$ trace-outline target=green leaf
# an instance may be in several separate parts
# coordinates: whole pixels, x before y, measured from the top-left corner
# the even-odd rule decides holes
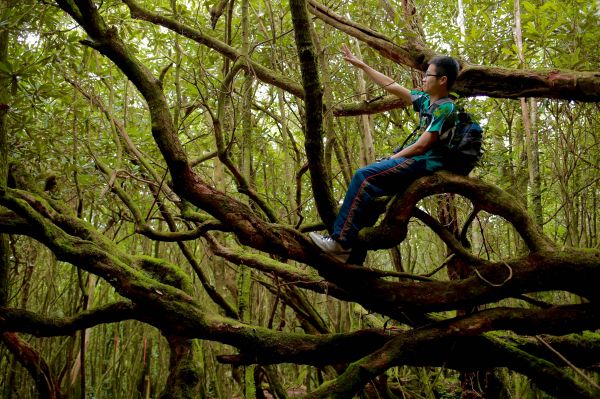
[[[3,61],[5,62],[0,62],[0,72],[2,72],[7,75],[12,75],[14,72],[12,65],[9,61]]]
[[[536,14],[537,12],[538,11],[536,6],[529,2],[525,1],[521,3],[527,12],[532,14]]]

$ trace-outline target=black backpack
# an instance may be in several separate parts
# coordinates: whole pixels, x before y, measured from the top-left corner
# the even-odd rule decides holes
[[[463,107],[457,105],[455,118],[449,118],[448,123],[445,123],[439,136],[440,143],[442,144],[447,152],[447,160],[451,170],[467,175],[477,164],[483,153],[482,149],[483,131],[481,126],[471,113],[465,111]],[[446,97],[435,102],[431,110],[432,113],[439,106],[452,100]]]
[[[445,164],[447,169],[460,174],[466,175],[476,166],[482,155],[482,147],[483,129],[471,113],[466,112],[462,106],[456,105],[455,115],[446,119],[439,137],[439,144],[443,149],[446,160]],[[427,119],[427,124],[430,123],[433,113],[439,106],[449,102],[453,102],[452,98],[446,97],[435,101],[430,108],[428,114],[424,115]],[[420,127],[417,127],[406,139],[403,144],[395,149],[394,153],[398,152],[405,146],[408,141],[418,133]]]

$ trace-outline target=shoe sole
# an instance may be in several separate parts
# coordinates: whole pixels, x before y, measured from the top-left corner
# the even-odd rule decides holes
[[[318,233],[314,232],[309,232],[309,236],[314,245],[318,247],[322,252],[334,258],[340,262],[342,263],[346,263],[350,256],[350,252],[347,253],[331,252],[326,249],[322,247],[320,241],[321,237]],[[315,238],[312,237],[314,236]]]

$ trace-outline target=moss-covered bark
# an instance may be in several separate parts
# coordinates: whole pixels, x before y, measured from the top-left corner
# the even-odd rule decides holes
[[[483,95],[500,98],[541,97],[593,102],[600,101],[600,73],[564,70],[525,70],[498,68],[476,65],[471,65],[465,61],[460,61],[462,70],[452,90],[463,96]],[[396,44],[390,39],[366,27],[345,18],[315,0],[308,0],[311,6],[309,11],[324,22],[360,40],[379,52],[382,56],[400,64],[425,71],[429,60],[437,55],[417,38],[416,34],[407,32],[410,39],[401,44]],[[389,99],[372,104],[352,105],[348,107],[337,107],[337,115],[355,115],[359,107],[369,113],[376,109],[384,110],[391,105]],[[392,106],[398,106],[402,103],[396,103]]]
[[[384,276],[381,272],[341,264],[318,250],[297,230],[265,221],[263,217],[241,201],[215,189],[193,171],[177,133],[161,83],[128,48],[115,29],[106,26],[98,9],[90,1],[57,1],[90,36],[85,43],[108,57],[135,85],[148,105],[154,138],[171,174],[173,191],[183,200],[214,217],[217,224],[203,225],[189,232],[160,234],[149,228],[125,195],[120,197],[133,215],[141,233],[166,241],[190,240],[206,233],[208,227],[231,231],[241,243],[272,256],[249,254],[242,250],[234,251],[211,242],[214,253],[235,263],[274,275],[286,283],[360,304],[383,315],[420,327],[410,331],[362,330],[355,333],[312,335],[274,331],[212,313],[193,295],[192,284],[176,265],[157,259],[128,254],[66,208],[33,190],[6,189],[0,192],[0,204],[11,210],[0,218],[0,231],[29,235],[50,248],[59,259],[103,278],[134,305],[111,308],[116,312],[108,316],[107,309],[98,309],[69,319],[53,320],[4,308],[0,309],[1,331],[26,331],[41,335],[62,334],[104,322],[134,318],[159,328],[171,343],[172,371],[164,397],[191,397],[197,394],[198,377],[191,338],[218,341],[239,348],[239,355],[219,358],[225,362],[241,364],[293,362],[320,366],[334,362],[355,362],[341,377],[317,390],[315,395],[352,395],[369,380],[396,364],[447,365],[459,369],[476,366],[506,366],[530,376],[549,392],[574,397],[592,397],[589,390],[571,381],[547,359],[522,353],[522,349],[491,343],[485,332],[506,329],[522,334],[569,333],[600,327],[596,282],[600,276],[600,252],[555,248],[517,202],[495,187],[474,180],[443,173],[421,179],[392,202],[381,225],[361,232],[362,243],[371,249],[395,246],[405,238],[410,218],[416,216],[425,221],[463,263],[479,273],[460,281],[447,282],[398,274]],[[415,207],[420,199],[440,192],[454,192],[470,200],[477,208],[505,218],[522,236],[529,252],[518,258],[492,262],[477,258],[430,216]],[[292,0],[291,5],[304,90],[277,81],[278,85],[305,97],[305,122],[306,148],[313,187],[322,220],[329,226],[336,215],[328,177],[323,171],[322,94],[305,1]],[[565,72],[551,72],[544,78],[539,71],[525,76],[523,71],[500,77],[506,71],[467,66],[463,75],[462,91],[477,94],[482,87],[494,95],[524,95],[569,96],[577,89],[583,99],[596,98],[594,75],[576,75],[587,86],[574,89],[574,77]],[[461,318],[441,320],[425,313],[478,305],[548,289],[569,291],[584,297],[589,303],[540,309],[491,309]],[[401,48],[374,32],[344,20],[312,2],[311,11],[364,40],[390,58],[421,70],[431,52],[413,40]],[[126,1],[135,16],[157,23],[206,43],[235,58],[240,55],[178,22],[147,13],[131,1]],[[464,355],[469,346],[494,355],[482,360]],[[231,317],[240,315],[214,292],[210,295]],[[251,63],[238,66],[255,72],[267,82],[270,74]],[[501,87],[512,78],[529,81],[518,90]],[[321,276],[280,260],[291,259],[315,268]],[[319,322],[313,324],[314,330],[323,333],[327,329]],[[186,224],[200,221],[183,213]],[[462,345],[459,355],[451,350]],[[420,319],[409,318],[405,315],[413,313]],[[558,381],[556,388],[549,382]]]
[[[0,330],[0,341],[23,367],[28,371],[34,382],[38,392],[39,398],[60,399],[62,395],[56,379],[45,360],[34,347],[19,337],[16,333]],[[9,77],[2,74],[0,78],[0,195],[4,195],[8,188],[8,179],[9,165],[8,156],[9,152],[8,141],[8,133],[6,121],[11,95],[14,91],[11,87],[16,88],[16,75],[13,83]],[[0,234],[0,307],[5,307],[9,305],[10,269],[11,263],[9,255],[10,251],[8,234]],[[3,26],[0,30],[0,63],[5,64],[8,60],[9,29]],[[7,386],[5,391],[10,393],[11,386]]]
[[[319,214],[328,229],[332,229],[333,223],[337,214],[337,207],[331,189],[330,177],[325,163],[323,141],[323,93],[314,45],[312,41],[310,24],[306,7],[306,0],[290,0],[290,8],[294,29],[295,40],[299,59],[305,93],[305,116],[304,121],[305,147],[311,178],[311,185]]]
[[[22,339],[15,333],[5,332],[0,333],[0,340],[23,367],[27,370],[34,381],[40,399],[59,399],[63,398],[61,391],[56,378],[43,357],[29,344]]]
[[[2,93],[0,96],[0,192],[5,191],[7,187],[8,171],[8,152],[9,154],[8,144],[6,118],[9,106],[8,104],[9,96],[9,80],[5,77],[0,77],[0,90]],[[0,234],[0,306],[6,306],[8,299],[9,242],[7,234]],[[0,63],[7,62],[9,31],[4,28],[0,28]]]
[[[166,336],[167,340],[169,344],[170,352],[169,376],[163,390],[158,397],[161,399],[195,399],[200,397],[200,389],[201,373],[198,360],[192,340],[174,336]]]

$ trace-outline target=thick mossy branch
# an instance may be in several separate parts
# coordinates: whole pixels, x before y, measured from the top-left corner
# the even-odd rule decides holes
[[[494,337],[486,336],[493,348],[490,351],[491,355],[509,364],[511,369],[527,376],[541,389],[559,398],[573,398],[590,399],[597,398],[600,394],[600,390],[586,383],[579,383],[573,379],[564,371],[554,363],[532,355],[515,346],[508,345]]]
[[[473,96],[482,95],[500,98],[540,97],[591,102],[600,102],[600,72],[595,72],[564,70],[525,70],[489,67],[469,64],[461,59],[462,70],[452,90],[463,96]],[[386,37],[364,26],[345,18],[314,0],[308,0],[310,12],[327,24],[354,37],[394,62],[423,71],[427,69],[427,61],[437,55],[413,35],[401,44],[396,44]],[[401,102],[393,102],[389,97],[369,104],[359,103],[336,107],[335,114],[340,115],[355,115],[366,113],[382,112],[396,106],[402,106]]]
[[[31,227],[26,220],[13,212],[4,212],[0,214],[0,230],[2,233],[9,234],[26,235]]]
[[[145,271],[152,278],[162,283],[172,286],[185,292],[191,295],[194,291],[193,284],[189,276],[177,267],[164,260],[146,256],[140,255],[135,257],[134,265]]]
[[[321,366],[352,361],[377,349],[390,339],[392,335],[380,330],[361,330],[356,332],[347,334],[333,334],[309,336],[304,335],[305,339],[297,341],[293,343],[285,339],[285,333],[281,333],[280,339],[274,338],[271,343],[273,350],[269,350],[263,346],[259,348],[243,348],[240,355],[222,355],[217,358],[222,363],[247,365],[252,364],[270,364],[287,363],[308,364],[316,366]],[[357,352],[361,355],[356,356]]]
[[[345,294],[342,298],[355,300],[367,308],[401,320],[403,312],[408,309],[424,312],[447,310],[493,302],[506,297],[512,297],[524,293],[551,289],[567,290],[592,299],[599,295],[593,283],[600,278],[600,264],[598,251],[582,251],[567,249],[560,251],[548,251],[531,253],[521,258],[500,262],[481,262],[472,264],[487,281],[503,282],[512,269],[512,278],[501,287],[494,287],[474,276],[460,281],[397,282],[385,281],[367,269],[340,265],[321,252],[313,250],[305,256],[318,265],[321,275]],[[106,279],[126,297],[133,299],[133,295],[158,291],[166,294],[168,289],[157,281],[144,277],[129,266],[135,264],[137,258],[124,255],[114,244],[110,245],[103,239],[99,248],[90,234],[85,242],[68,234],[54,225],[51,220],[40,215],[23,200],[8,201],[6,196],[3,204],[21,213],[31,227],[27,233],[42,242],[55,251],[59,259],[71,262]],[[299,249],[312,247],[305,237],[296,233],[289,245],[303,241]],[[268,270],[285,278],[296,279],[278,265]],[[269,263],[260,262],[260,256],[253,266],[257,268]],[[243,261],[242,254],[230,254]],[[310,285],[305,288],[317,289]],[[65,222],[67,218],[63,216],[61,220]],[[183,294],[172,292],[176,296]]]
[[[140,312],[131,302],[117,302],[83,312],[75,316],[67,317],[54,317],[44,316],[25,310],[6,308],[0,308],[0,332],[16,332],[25,333],[40,337],[63,336],[71,335],[78,331],[93,327],[102,324],[113,323],[128,320],[140,318]]]
[[[168,331],[179,336],[203,338],[220,341],[237,347],[242,351],[240,356],[220,357],[223,362],[243,364],[259,363],[263,364],[288,362],[315,365],[324,365],[356,360],[379,348],[391,339],[396,342],[412,349],[398,354],[394,362],[413,365],[441,365],[447,362],[454,367],[466,367],[470,365],[499,366],[511,366],[500,357],[481,357],[479,349],[486,348],[480,334],[496,329],[510,329],[517,332],[532,334],[542,331],[559,334],[566,330],[595,329],[600,325],[597,312],[588,305],[565,306],[543,311],[504,309],[493,309],[460,319],[450,320],[416,330],[403,332],[378,330],[363,330],[348,334],[311,335],[278,332],[229,320],[225,318],[209,316],[199,324],[193,313],[197,311],[181,312],[181,306],[165,306],[162,312],[150,315],[127,303],[118,303],[83,313],[72,318],[56,318],[44,317],[22,310],[0,308],[1,331],[18,331],[41,336],[69,335],[75,331],[101,324],[133,318],[144,320],[152,317],[157,324],[172,323]],[[562,343],[568,354],[573,352],[574,340]],[[470,346],[479,350],[475,353],[462,349]],[[594,336],[579,340],[579,345],[588,340],[594,341]],[[567,318],[574,323],[563,323]],[[467,352],[472,353],[473,358],[466,356]],[[526,343],[518,343],[522,348]],[[169,309],[174,313],[165,313]],[[204,323],[202,329],[197,328]]]
[[[333,195],[328,171],[325,165],[323,138],[323,89],[320,78],[315,48],[312,41],[311,32],[312,28],[306,8],[306,0],[290,0],[290,8],[294,30],[295,40],[302,76],[303,85],[305,92],[305,116],[304,120],[305,148],[310,172],[311,184],[318,212],[321,219],[330,230],[332,228],[337,212],[337,205]]]
[[[407,225],[418,202],[428,196],[444,193],[456,193],[469,199],[477,208],[502,217],[512,224],[524,240],[531,251],[550,250],[555,247],[535,223],[526,210],[520,206],[518,201],[505,191],[495,186],[476,179],[441,171],[431,176],[421,178],[414,183],[404,192],[395,198],[381,224],[377,228],[365,229],[359,234],[359,238],[368,244],[370,248],[387,248],[397,244],[403,240],[407,232]]]
[[[324,384],[306,397],[311,398],[345,398],[350,397],[370,381],[390,368],[401,365],[431,366],[436,365],[460,369],[474,369],[484,367],[508,367],[529,377],[545,391],[558,397],[593,398],[598,394],[591,387],[576,383],[556,365],[546,360],[531,355],[490,335],[480,335],[482,323],[478,325],[477,319],[481,319],[480,315],[476,315],[475,320],[469,317],[409,331],[390,340],[381,349],[350,365],[346,371],[337,378]],[[557,318],[554,323],[559,323],[565,319]],[[503,309],[489,311],[504,313]],[[527,315],[523,314],[525,324]],[[510,308],[510,313],[517,311]]]
[[[60,391],[60,386],[57,379],[53,374],[45,359],[28,343],[22,339],[17,334],[6,332],[0,334],[0,340],[19,362],[29,373],[35,382],[40,398],[49,399],[61,399],[63,396]]]
[[[67,206],[55,200],[51,200],[40,194],[39,195],[26,191],[10,189],[8,193],[25,201],[27,205],[12,209],[18,212],[20,210],[31,225],[41,225],[32,221],[38,222],[45,227],[39,231],[35,229],[29,232],[23,231],[22,234],[30,235],[44,243],[50,247],[57,242],[51,239],[66,234],[67,240],[72,240],[73,236],[97,246],[97,249],[109,254],[112,259],[121,264],[133,265],[149,272],[160,282],[174,286],[187,292],[192,292],[190,280],[176,266],[157,259],[141,256],[132,256],[121,251],[115,243],[96,231],[90,224],[76,217]],[[37,234],[42,231],[54,231],[44,237]],[[3,223],[0,219],[0,227]]]
[[[478,348],[482,343],[482,334],[497,330],[508,330],[521,334],[533,335],[543,332],[560,335],[564,333],[597,329],[600,325],[600,313],[590,305],[571,305],[545,310],[535,310],[504,308],[489,309],[466,317],[446,320],[416,329],[402,332],[394,331],[388,336],[400,345],[410,346],[411,351],[398,351],[395,365],[441,366],[447,362],[457,368],[470,367],[500,367],[506,364],[493,358],[482,358],[479,351],[462,350],[471,346]],[[325,344],[314,346],[307,341],[301,348],[289,348],[275,343],[273,348],[263,353],[264,348],[251,348],[243,350],[240,356],[225,358],[229,362],[238,362],[246,364],[252,362],[264,364],[289,362],[296,363],[308,362],[314,365],[333,364],[341,360],[341,353],[336,353],[334,348]],[[365,338],[359,344],[371,346],[369,339]],[[564,323],[565,317],[569,318],[574,324]],[[322,357],[315,356],[315,351],[322,351]],[[354,360],[358,358],[349,356],[342,360]],[[552,358],[549,353],[542,357]],[[472,352],[467,358],[465,352]]]
[[[143,259],[123,253],[115,243],[87,228],[80,228],[87,226],[84,222],[72,216],[57,213],[55,210],[49,211],[40,198],[31,193],[25,194],[20,190],[9,189],[4,195],[0,195],[0,204],[12,210],[27,221],[30,227],[26,234],[39,241],[53,251],[58,260],[68,262],[82,269],[102,277],[108,282],[123,296],[133,300],[144,300],[150,296],[161,295],[177,297],[184,300],[190,300],[189,295],[167,284],[152,279],[141,271],[134,268],[137,262],[141,262],[137,265],[144,265]],[[171,266],[169,271],[163,269],[163,275],[178,274],[176,266]],[[59,225],[76,228],[67,233]],[[74,235],[81,232],[84,238]]]
[[[582,368],[597,368],[600,357],[600,334],[596,332],[584,331],[583,333],[557,336],[547,335],[542,336],[543,340],[555,350],[570,361],[576,366]],[[499,334],[494,334],[500,339],[534,356],[547,359],[560,365],[560,362],[555,353],[549,351],[545,345],[541,345],[538,339],[527,336],[523,337],[517,336],[512,336],[504,337]]]
[[[220,245],[217,240],[207,234],[205,237],[210,246],[212,252],[216,255],[221,257],[234,264],[251,267],[256,270],[275,275],[285,281],[287,285],[292,285],[321,293],[325,293],[342,300],[353,300],[349,294],[330,282],[321,278],[318,274],[309,271],[305,271],[293,266],[259,254],[253,254],[247,251],[241,250],[236,250]]]

